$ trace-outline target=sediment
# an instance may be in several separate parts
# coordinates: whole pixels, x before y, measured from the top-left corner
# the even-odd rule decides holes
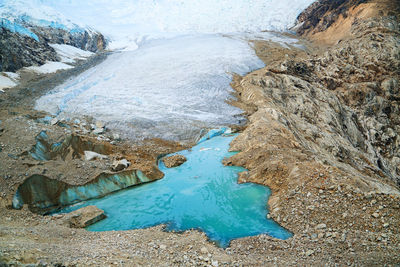
[[[398,1],[333,1],[321,0],[314,4],[299,16],[298,25],[294,30],[308,42],[307,49],[285,48],[270,42],[255,42],[256,51],[268,66],[242,77],[235,76],[232,85],[236,91],[237,101],[233,103],[244,110],[249,122],[231,145],[231,150],[241,151],[232,158],[225,160],[225,164],[243,166],[249,170],[239,176],[239,183],[251,182],[269,186],[273,192],[268,204],[271,217],[293,233],[293,237],[287,240],[279,240],[263,235],[234,240],[228,249],[221,249],[208,242],[205,235],[197,231],[186,231],[182,233],[165,233],[162,226],[138,230],[114,232],[89,232],[83,229],[72,229],[60,218],[34,214],[25,206],[20,210],[9,209],[13,197],[19,186],[34,174],[72,185],[88,184],[100,173],[111,168],[112,160],[126,158],[131,164],[129,168],[143,171],[149,178],[162,178],[154,166],[159,154],[171,153],[184,148],[180,144],[152,139],[139,145],[100,137],[92,133],[82,134],[84,126],[71,123],[70,128],[37,122],[47,114],[25,110],[32,101],[23,97],[23,88],[16,88],[12,98],[2,98],[7,108],[0,111],[0,163],[0,262],[17,265],[28,264],[62,266],[133,265],[159,266],[187,265],[216,266],[320,265],[347,265],[351,266],[398,265],[400,261],[400,214],[399,87],[400,39]],[[72,134],[79,134],[99,144],[113,142],[112,149],[97,151],[108,155],[111,159],[83,161],[81,149],[73,156],[53,155],[44,161],[33,160],[29,154],[37,142],[36,136],[44,129],[50,137],[48,144],[59,143]],[[22,100],[13,104],[12,99]]]

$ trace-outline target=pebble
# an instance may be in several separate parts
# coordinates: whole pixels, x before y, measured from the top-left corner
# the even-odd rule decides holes
[[[201,253],[206,254],[208,253],[208,251],[206,247],[202,247],[201,249]]]
[[[326,228],[326,224],[322,223],[323,224],[319,224],[314,228],[318,229],[322,229]]]
[[[314,250],[307,250],[305,254],[307,255],[305,256],[310,256],[314,254]]]
[[[92,132],[95,134],[100,134],[104,133],[104,128],[97,128]]]
[[[379,214],[375,212],[375,213],[372,214],[372,217],[377,218],[381,217],[380,216]]]
[[[165,250],[167,248],[166,245],[162,244],[158,247],[162,250]]]

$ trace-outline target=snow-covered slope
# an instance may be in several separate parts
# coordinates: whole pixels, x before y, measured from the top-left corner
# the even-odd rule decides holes
[[[45,27],[50,27],[73,31],[84,30],[84,28],[73,22],[55,9],[47,5],[43,1],[33,0],[0,0],[0,17],[5,24],[8,23],[10,28],[14,27],[16,32],[23,34],[27,34],[26,29],[20,24],[25,23]]]
[[[205,33],[257,32],[264,30],[282,31],[293,25],[298,14],[315,0],[184,0],[134,0],[130,1],[122,0],[56,0],[18,0],[18,2],[28,2],[35,6],[39,12],[30,12],[33,17],[40,17],[46,20],[53,18],[59,18],[58,22],[64,25],[74,26],[68,22],[79,23],[79,27],[92,27],[104,34],[113,41],[109,48],[127,47],[131,49],[136,49],[143,39],[150,39],[184,34]],[[61,13],[56,15],[55,11]]]

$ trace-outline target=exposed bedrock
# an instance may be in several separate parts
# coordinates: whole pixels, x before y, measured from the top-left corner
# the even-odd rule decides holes
[[[268,185],[276,192],[271,199],[270,204],[279,203],[278,196],[286,196],[292,190],[309,185],[319,188],[341,185],[348,185],[356,191],[365,193],[372,192],[399,195],[400,177],[400,116],[400,91],[399,87],[400,71],[400,47],[399,18],[385,9],[381,12],[375,8],[376,13],[385,15],[366,17],[352,20],[350,31],[345,39],[336,40],[337,45],[327,49],[324,53],[309,54],[299,51],[297,56],[290,56],[295,52],[282,48],[281,59],[269,62],[266,68],[256,71],[242,78],[236,77],[234,84],[239,100],[238,106],[245,108],[249,116],[249,123],[244,132],[231,143],[231,151],[241,151],[225,163],[243,166],[250,171],[241,175],[239,182],[253,182]],[[313,24],[307,29],[311,32],[319,28]],[[337,26],[334,21],[325,31]],[[330,13],[323,13],[322,22]],[[356,6],[375,4],[368,2]],[[347,11],[352,9],[354,5],[348,5]],[[348,4],[356,1],[341,1]],[[341,2],[332,0],[332,4]],[[348,11],[349,16],[356,15]]]
[[[366,19],[373,17],[392,16],[396,16],[399,14],[400,4],[398,0],[318,0],[309,7],[298,16],[297,23],[298,24],[294,29],[300,34],[321,44],[333,45],[342,40],[348,38],[354,30],[352,25]],[[392,30],[390,26],[386,28]]]
[[[48,45],[50,43],[70,45],[84,50],[88,50],[93,52],[105,50],[106,42],[104,36],[100,33],[84,29],[74,30],[70,30],[62,28],[48,27],[41,27],[24,21],[10,22],[3,19],[0,23],[0,71],[10,71],[14,72],[21,68],[36,65],[41,65],[49,61],[59,61],[60,59],[54,49]],[[9,30],[18,27],[22,33],[14,30]]]
[[[103,173],[88,183],[83,185],[71,185],[61,181],[52,179],[43,175],[33,175],[27,179],[19,187],[13,199],[12,204],[13,208],[20,209],[26,204],[30,210],[36,213],[45,214],[61,207],[69,205],[89,199],[101,197],[116,191],[151,181],[151,180],[138,170],[128,170],[117,173]]]

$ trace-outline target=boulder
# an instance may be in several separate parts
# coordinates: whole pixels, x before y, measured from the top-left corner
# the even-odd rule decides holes
[[[112,170],[116,172],[121,171],[127,168],[131,165],[131,163],[125,159],[121,159],[123,160],[115,160],[112,165]]]
[[[104,211],[100,209],[95,206],[89,206],[82,208],[67,214],[64,217],[65,222],[68,223],[70,227],[75,228],[84,228],[88,226],[106,218]]]
[[[102,134],[106,131],[105,130],[104,128],[97,128],[92,132],[97,135]]]
[[[106,159],[109,158],[105,155],[100,154],[92,151],[84,151],[85,159],[87,161],[93,160],[96,159]]]
[[[185,162],[187,161],[186,157],[182,155],[172,155],[174,156],[167,157],[163,159],[162,160],[165,165],[167,168],[171,168],[176,167],[181,165]]]

